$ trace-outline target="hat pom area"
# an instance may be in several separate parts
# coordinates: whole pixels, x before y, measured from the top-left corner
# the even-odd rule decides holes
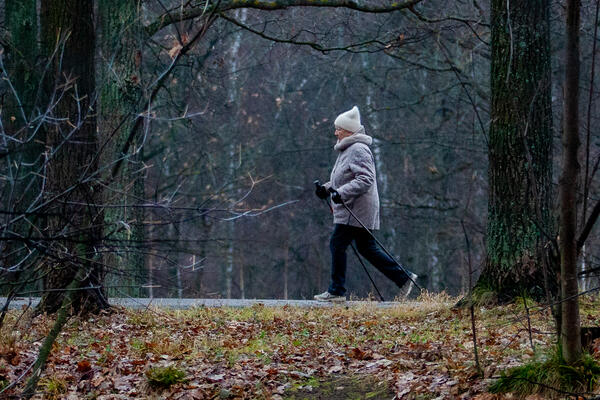
[[[335,126],[346,130],[354,133],[358,131],[361,127],[360,113],[357,106],[354,106],[352,109],[341,114],[336,118],[334,122]]]

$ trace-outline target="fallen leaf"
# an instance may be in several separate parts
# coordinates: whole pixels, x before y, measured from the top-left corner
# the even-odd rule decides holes
[[[207,376],[207,380],[211,382],[218,382],[223,380],[225,376],[224,374],[217,374],[213,375]]]
[[[77,372],[83,373],[87,372],[91,370],[91,363],[87,360],[83,360],[77,363]]]
[[[344,368],[340,365],[336,365],[330,368],[329,368],[328,372],[331,373],[338,373],[342,371],[343,369]]]

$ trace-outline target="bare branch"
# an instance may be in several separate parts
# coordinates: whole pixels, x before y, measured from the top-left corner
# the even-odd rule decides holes
[[[369,40],[344,46],[332,47],[325,47],[316,42],[302,41],[275,37],[267,34],[264,29],[260,31],[240,22],[240,21],[230,17],[221,12],[220,17],[238,26],[243,29],[248,31],[263,38],[274,42],[292,44],[297,45],[308,46],[316,50],[324,53],[332,51],[346,51],[352,53],[359,53],[379,51],[388,46],[388,44],[378,40]],[[374,50],[360,50],[360,48],[373,44],[380,46]],[[359,48],[359,51],[354,49]]]
[[[146,27],[146,32],[148,36],[152,36],[165,27],[175,22],[179,22],[196,18],[206,14],[210,12],[221,13],[225,11],[244,8],[249,8],[269,11],[287,9],[293,7],[345,8],[360,12],[371,13],[387,13],[409,8],[421,2],[423,0],[407,0],[396,2],[386,5],[380,5],[372,4],[368,1],[348,0],[323,0],[318,2],[314,0],[280,0],[276,1],[246,0],[228,0],[212,5],[207,3],[201,2],[194,6],[175,15],[168,13],[161,15],[157,20]]]

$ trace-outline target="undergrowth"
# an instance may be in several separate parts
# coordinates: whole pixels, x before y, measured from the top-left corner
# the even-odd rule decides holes
[[[165,367],[154,367],[149,369],[145,374],[148,380],[148,383],[154,388],[158,388],[165,389],[170,387],[175,384],[185,382],[185,372],[177,367],[171,366],[167,366]]]
[[[591,392],[597,384],[600,377],[600,366],[590,355],[586,354],[575,365],[567,365],[563,357],[560,348],[554,348],[550,354],[542,355],[532,362],[502,372],[500,378],[489,387],[490,393],[506,393],[511,392],[516,395],[522,397],[533,394],[540,394],[547,398],[560,398],[573,393]]]
[[[51,400],[57,400],[63,398],[63,396],[67,391],[67,382],[63,379],[56,377],[48,377],[40,379],[39,386],[44,393],[44,398]]]
[[[494,308],[476,307],[479,358],[484,372],[484,377],[474,377],[471,317],[467,310],[452,307],[457,300],[446,295],[422,292],[417,300],[382,306],[375,302],[328,307],[301,308],[292,306],[270,307],[259,305],[245,308],[201,307],[176,311],[158,308],[131,310],[86,318],[73,318],[55,344],[43,377],[62,377],[65,381],[44,381],[43,396],[60,398],[85,398],[93,384],[94,396],[110,398],[181,398],[185,391],[197,398],[243,398],[250,399],[283,398],[305,398],[318,395],[328,399],[348,399],[353,391],[366,398],[392,398],[394,394],[408,394],[410,399],[457,398],[489,398],[487,377],[518,362],[530,361],[535,353],[532,344],[540,348],[551,346],[552,319],[528,301],[532,330],[531,337],[518,322],[525,314],[522,298],[518,303]],[[22,312],[14,311],[7,316],[9,322],[0,331],[0,387],[16,376],[35,360],[38,348],[33,343],[46,335],[52,323],[51,317],[40,315],[28,323],[24,319],[16,323]],[[600,321],[600,302],[589,299],[582,317],[587,321]],[[582,379],[585,389],[596,383],[595,373],[588,379]],[[369,377],[369,385],[357,385],[345,379],[350,376],[361,382]],[[543,373],[545,359],[538,358],[540,365],[532,379]],[[18,385],[9,392],[18,394],[22,388]],[[82,361],[89,363],[89,369],[79,368]],[[374,388],[382,388],[383,397]]]

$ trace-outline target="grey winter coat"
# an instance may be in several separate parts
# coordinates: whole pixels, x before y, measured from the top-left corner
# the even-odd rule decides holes
[[[334,147],[339,153],[331,173],[330,181],[325,184],[326,188],[332,187],[337,190],[345,204],[368,229],[379,229],[379,199],[376,180],[376,174],[374,158],[369,146],[372,142],[372,137],[362,133],[356,133],[339,141]],[[353,217],[349,213],[342,204],[333,204],[334,224],[342,224],[360,227],[360,223]]]

